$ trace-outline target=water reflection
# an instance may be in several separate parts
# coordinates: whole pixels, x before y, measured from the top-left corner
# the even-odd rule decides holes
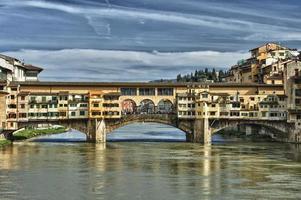
[[[32,142],[85,142],[86,140],[86,134],[83,133],[76,130],[71,130],[69,131],[64,133],[51,135],[40,136],[36,138],[33,139]]]
[[[1,199],[118,199],[231,199],[236,198],[240,199],[273,198],[299,198],[301,178],[300,151],[300,146],[274,143],[263,143],[259,144],[245,143],[204,146],[198,144],[178,143],[129,143],[125,142],[121,143],[116,142],[107,144],[63,143],[29,143],[16,145],[0,150],[1,159],[0,166],[0,189]]]
[[[186,137],[184,132],[176,128],[167,125],[156,123],[134,123],[120,128],[116,130],[109,134],[108,133],[107,141],[162,141],[172,141],[174,142],[179,141],[181,142],[186,141]]]

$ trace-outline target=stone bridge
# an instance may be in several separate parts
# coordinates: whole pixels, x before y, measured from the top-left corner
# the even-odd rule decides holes
[[[294,141],[294,135],[295,129],[294,124],[287,123],[286,121],[261,120],[239,119],[210,119],[206,118],[196,119],[179,119],[175,114],[140,114],[138,115],[125,115],[119,119],[108,119],[104,120],[80,119],[54,120],[41,120],[26,122],[21,122],[18,124],[20,128],[27,127],[36,127],[40,124],[59,125],[80,131],[87,135],[87,140],[93,142],[106,142],[106,135],[123,126],[136,122],[154,122],[169,125],[179,129],[186,133],[186,141],[189,142],[211,144],[211,136],[220,130],[231,127],[239,127],[243,126],[246,127],[246,134],[254,132],[269,135],[277,141],[287,142]]]
[[[297,134],[296,133],[297,130],[294,123],[289,123],[285,120],[270,120],[250,119],[223,119],[221,118],[217,119],[210,119],[209,122],[210,130],[210,134],[212,135],[226,128],[244,128],[244,133],[245,131],[247,136],[254,133],[263,135],[267,135],[269,136],[276,141],[283,142],[289,142],[296,141],[296,139],[291,137],[293,137]]]

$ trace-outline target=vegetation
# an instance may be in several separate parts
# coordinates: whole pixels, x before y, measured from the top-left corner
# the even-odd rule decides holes
[[[39,136],[44,135],[56,134],[66,132],[67,130],[63,127],[59,127],[57,128],[39,129],[26,129],[18,132],[14,134],[13,139],[14,140],[24,140]]]
[[[0,140],[0,147],[1,147],[12,143],[8,140],[3,139],[5,140]]]
[[[222,77],[226,74],[225,73],[223,70],[219,70],[218,73],[214,68],[210,70],[207,68],[203,69],[205,70],[197,70],[193,73],[184,75],[184,76],[180,74],[177,75],[177,82],[205,82],[209,80],[210,81],[216,82],[220,82],[222,81]]]

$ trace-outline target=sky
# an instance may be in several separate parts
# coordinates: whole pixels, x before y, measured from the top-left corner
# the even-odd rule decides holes
[[[248,50],[268,42],[276,42],[289,47],[301,49],[301,0],[295,0],[178,0],[0,0],[0,52],[17,58],[21,60],[44,68],[39,80],[49,81],[144,81],[175,78],[178,73],[184,74],[207,67],[212,68],[225,69],[233,65],[239,60],[249,57]]]

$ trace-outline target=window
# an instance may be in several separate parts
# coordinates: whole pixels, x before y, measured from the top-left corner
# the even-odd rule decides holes
[[[155,88],[139,88],[139,95],[144,96],[155,96]]]
[[[58,117],[59,115],[59,113],[55,112],[49,112],[48,115],[49,113],[49,117]]]
[[[121,95],[126,96],[136,96],[137,94],[137,88],[121,88]]]
[[[26,113],[19,113],[19,118],[26,118],[27,117]]]
[[[68,100],[68,96],[60,96],[60,100],[68,101],[66,100]]]
[[[86,104],[80,104],[80,107],[88,107],[88,105]]]
[[[105,95],[104,98],[104,100],[112,101],[113,100],[119,100],[119,96],[113,95],[115,96],[111,95],[112,96],[108,95]]]
[[[46,97],[44,95],[42,98],[43,103],[44,102],[46,102]]]
[[[295,103],[298,107],[299,106],[301,105],[301,99],[295,99]]]
[[[49,104],[49,108],[57,108],[57,104]]]
[[[230,116],[235,116],[239,117],[240,115],[240,113],[238,112],[230,112]]]
[[[105,103],[104,102],[103,107],[119,107],[119,104],[117,103]]]
[[[20,104],[20,108],[23,109],[25,108],[25,104]]]
[[[97,103],[93,104],[93,107],[99,107],[99,105],[100,104]]]
[[[61,112],[60,111],[59,116],[63,117],[66,117],[67,116],[66,112]]]
[[[248,113],[241,113],[241,116],[248,117]]]
[[[232,108],[240,108],[240,102],[235,102],[233,103],[232,104]]]
[[[77,104],[70,104],[70,107],[77,107]]]
[[[158,88],[158,95],[161,96],[173,96],[173,88]]]
[[[92,113],[92,117],[93,116],[101,115],[101,112],[97,112],[93,111]]]
[[[85,111],[80,111],[80,116],[84,116],[85,115]]]
[[[21,96],[21,100],[24,101],[25,100],[25,96]]]
[[[45,109],[47,109],[47,105],[45,104],[44,103],[41,107]]]
[[[71,116],[76,116],[76,112],[71,112]]]
[[[295,89],[295,95],[300,97],[301,95],[301,89]]]

